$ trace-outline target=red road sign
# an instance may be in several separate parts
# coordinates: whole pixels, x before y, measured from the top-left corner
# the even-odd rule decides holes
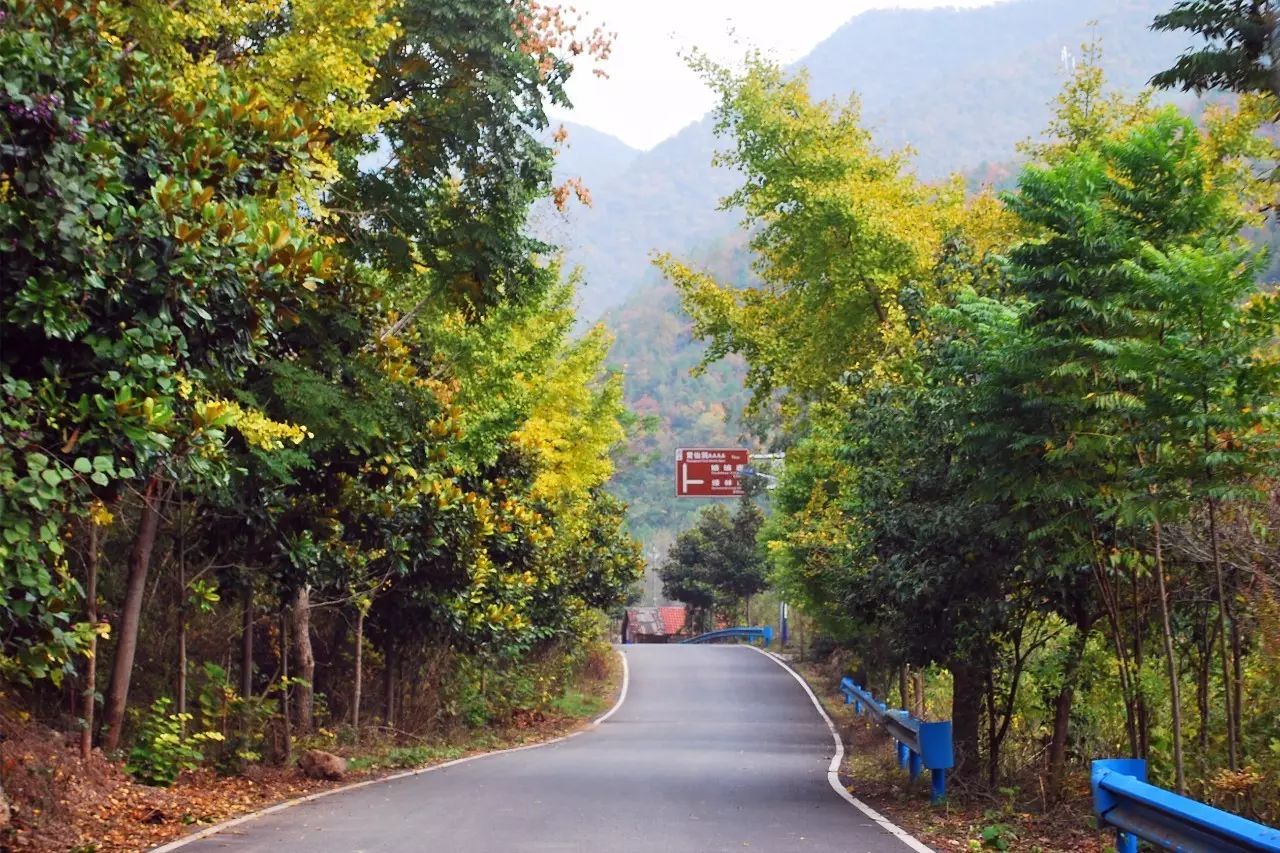
[[[727,448],[681,448],[676,451],[676,495],[680,497],[734,497],[742,495],[741,472],[749,464],[750,454],[747,449]]]

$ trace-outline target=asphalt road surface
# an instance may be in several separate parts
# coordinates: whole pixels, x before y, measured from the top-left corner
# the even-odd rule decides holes
[[[632,646],[623,647],[631,669],[628,696],[614,714],[594,729],[560,743],[485,758],[304,803],[231,828],[182,848],[185,853],[232,850],[268,853],[371,853],[556,851],[642,853],[703,853],[709,851],[839,851],[843,853],[899,853],[913,849],[833,791],[826,774],[835,748],[830,731],[801,685],[778,662],[739,646]]]

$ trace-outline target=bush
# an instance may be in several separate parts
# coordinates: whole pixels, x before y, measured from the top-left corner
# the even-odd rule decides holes
[[[267,725],[278,709],[275,700],[259,697],[242,697],[231,685],[224,669],[216,664],[207,661],[202,668],[202,685],[197,695],[195,704],[199,711],[200,726],[203,731],[220,734],[204,751],[206,760],[222,775],[235,775],[243,772],[245,766],[261,761]]]
[[[155,701],[142,721],[137,741],[131,751],[126,766],[127,773],[145,784],[164,787],[170,786],[182,772],[198,767],[205,758],[200,746],[206,743],[223,741],[223,734],[215,731],[204,731],[189,735],[183,733],[184,725],[193,718],[190,714],[170,714],[171,699],[162,696]]]

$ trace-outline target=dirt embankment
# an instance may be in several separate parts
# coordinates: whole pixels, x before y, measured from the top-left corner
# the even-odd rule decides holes
[[[112,762],[96,749],[87,761],[80,759],[77,740],[28,719],[21,711],[0,703],[0,801],[9,800],[7,813],[0,804],[0,853],[137,853],[218,822],[264,808],[275,803],[413,767],[427,766],[470,754],[551,739],[582,727],[615,700],[621,684],[621,666],[616,661],[580,685],[580,702],[569,708],[517,712],[505,728],[478,730],[447,743],[382,741],[339,750],[353,767],[340,782],[308,778],[298,767],[250,767],[244,775],[227,777],[205,769],[183,774],[171,788],[151,787],[134,782],[117,762]]]

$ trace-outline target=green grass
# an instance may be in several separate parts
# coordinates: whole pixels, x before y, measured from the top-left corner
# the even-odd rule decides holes
[[[456,745],[420,745],[409,747],[393,747],[381,752],[354,757],[347,762],[350,769],[358,771],[364,770],[401,769],[452,760],[463,756],[467,750]]]
[[[558,713],[566,716],[581,717],[592,716],[604,710],[606,701],[601,698],[576,690],[567,690],[566,692],[552,701],[550,706]]]

